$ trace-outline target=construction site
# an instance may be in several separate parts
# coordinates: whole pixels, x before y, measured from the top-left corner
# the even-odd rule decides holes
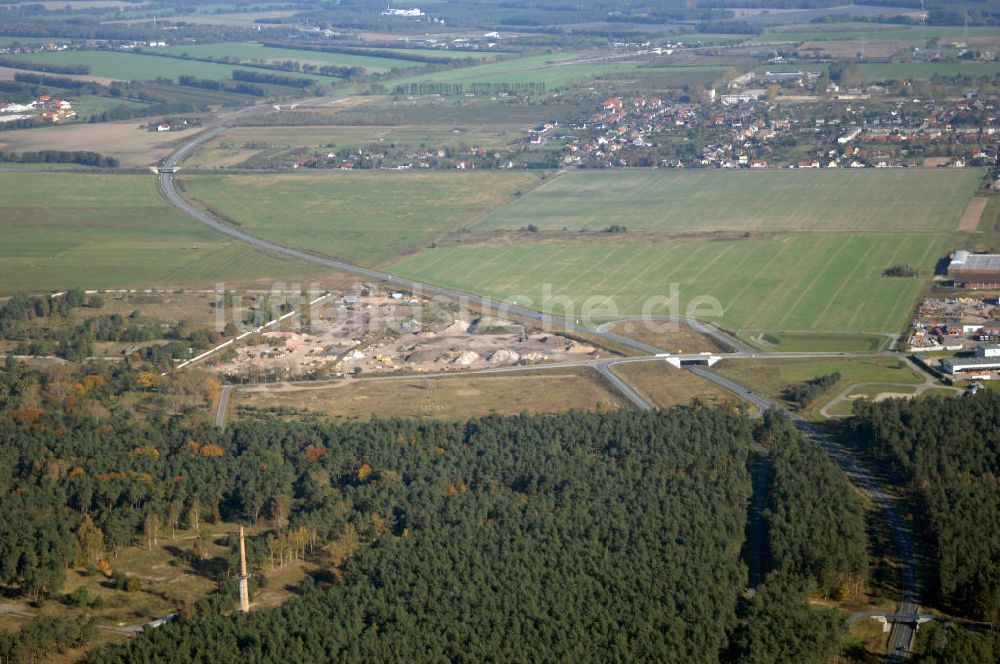
[[[308,318],[290,317],[272,329],[252,336],[206,360],[204,365],[236,382],[248,383],[309,378],[330,378],[348,375],[401,372],[416,373],[474,370],[494,367],[600,359],[601,351],[588,344],[556,334],[534,330],[512,321],[471,312],[417,298],[406,299],[400,293],[361,295],[332,296],[312,308]]]

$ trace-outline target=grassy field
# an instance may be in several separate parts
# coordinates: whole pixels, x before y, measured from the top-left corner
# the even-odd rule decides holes
[[[924,283],[921,279],[884,279],[882,270],[906,262],[930,271],[942,254],[948,237],[942,233],[880,234],[823,233],[787,235],[769,239],[727,240],[684,240],[660,243],[604,242],[554,244],[542,243],[501,246],[440,246],[403,259],[391,267],[393,272],[451,287],[503,297],[516,296],[519,303],[542,309],[546,292],[553,303],[560,296],[570,297],[576,315],[580,315],[587,297],[609,298],[620,316],[648,313],[676,313],[706,317],[746,336],[762,331],[776,332],[789,331],[875,333],[898,332],[909,317],[914,302]],[[723,309],[721,318],[688,308],[702,296],[716,298]],[[670,298],[672,283],[677,285],[680,306],[669,312],[665,301],[657,304],[649,298]],[[546,307],[561,312],[564,306],[558,304]],[[608,318],[616,313],[594,313]]]
[[[383,72],[396,67],[404,67],[421,66],[418,62],[381,57],[305,50],[266,47],[261,44],[224,42],[213,44],[169,46],[158,50],[175,56],[186,54],[195,58],[210,58],[233,57],[243,62],[258,62],[293,61],[320,65],[351,66],[363,67],[370,72]],[[298,75],[298,72],[289,72],[289,75]]]
[[[585,55],[581,53],[561,53],[527,57],[479,65],[472,67],[437,72],[422,76],[418,75],[391,81],[387,84],[390,88],[396,85],[429,81],[453,83],[498,83],[502,82],[521,83],[545,83],[547,90],[553,90],[573,82],[580,82],[598,75],[616,72],[632,71],[636,70],[636,64],[627,62],[566,64],[567,61],[577,60]]]
[[[815,415],[824,404],[837,396],[852,383],[868,383],[918,385],[925,379],[900,360],[886,357],[861,358],[788,360],[724,360],[715,366],[715,370],[776,400],[781,400],[786,389],[792,385],[836,372],[841,374],[841,379],[808,407],[807,412]],[[901,387],[893,391],[905,391],[907,387]]]
[[[510,200],[515,191],[531,189],[539,180],[540,174],[525,172],[368,172],[249,176],[186,176],[180,179],[187,192],[209,207],[237,223],[246,231],[268,239],[366,264],[377,264],[408,250],[424,246],[433,236],[465,226],[482,214]]]
[[[624,407],[618,395],[598,381],[596,373],[589,371],[542,370],[513,374],[453,376],[433,378],[416,376],[411,378],[387,380],[348,380],[328,386],[296,390],[237,393],[233,402],[239,414],[241,405],[259,408],[288,408],[312,412],[339,420],[366,420],[373,417],[464,420],[468,418],[493,414],[515,415],[524,412],[535,414],[571,410],[617,409]]]
[[[476,226],[481,229],[518,229],[530,223],[543,230],[601,230],[613,223],[626,225],[630,231],[879,231],[950,231],[955,229],[983,174],[979,169],[913,169],[828,172],[819,170],[745,172],[731,173],[718,170],[682,171],[571,172],[556,178],[525,197],[485,217]]]
[[[47,150],[94,151],[105,155],[117,157],[123,167],[143,167],[152,165],[175,148],[175,143],[190,138],[190,132],[151,132],[139,127],[146,121],[140,119],[126,121],[92,124],[84,123],[45,127],[22,131],[7,131],[0,133],[0,150],[18,152]]]
[[[896,385],[876,385],[863,386],[849,391],[848,398],[833,405],[826,412],[832,417],[846,417],[852,414],[854,401],[861,398],[876,398],[880,395],[887,395],[880,398],[885,398],[889,395],[897,395],[901,398],[911,397],[917,389],[910,387],[904,387]],[[933,397],[953,398],[961,393],[945,388],[930,388],[918,394],[916,398],[921,399]]]
[[[73,107],[76,112],[79,119],[84,120],[93,115],[123,106],[129,108],[141,108],[148,105],[141,102],[137,102],[110,97],[93,95],[85,95],[72,98]]]
[[[673,353],[728,352],[729,348],[722,348],[711,339],[693,330],[688,325],[656,321],[649,321],[649,326],[640,321],[629,321],[616,324],[610,328],[609,332],[640,341]]]
[[[1000,62],[890,62],[886,63],[862,63],[858,65],[859,77],[866,81],[879,81],[913,79],[928,80],[936,76],[970,76],[975,78],[996,76],[1000,71]]]
[[[370,50],[374,51],[395,53],[402,55],[413,55],[440,58],[459,59],[470,58],[479,59],[494,58],[498,56],[510,54],[491,51],[471,51],[415,48],[378,48]],[[358,50],[365,50],[363,47]]]
[[[204,79],[222,80],[230,78],[234,69],[240,68],[238,65],[203,62],[135,53],[104,51],[64,51],[8,56],[15,60],[54,64],[78,64],[90,66],[92,75],[121,80],[146,81],[161,77],[176,80],[181,75],[189,75]],[[332,78],[297,72],[287,74],[296,77],[308,78],[321,82],[330,82]]]
[[[202,283],[270,276],[283,277],[316,272],[309,265],[267,257],[228,239],[175,212],[159,195],[152,175],[117,175],[85,173],[0,173],[0,291],[6,293],[75,287],[94,288]]]
[[[620,364],[613,367],[612,371],[623,379],[649,401],[660,408],[689,405],[696,400],[706,405],[745,406],[750,413],[754,408],[731,393],[685,370],[674,368],[661,360],[648,362]]]
[[[829,23],[820,27],[816,25],[803,25],[785,26],[766,29],[762,35],[753,39],[760,41],[859,40],[863,37],[872,40],[920,40],[936,38],[943,39],[965,39],[966,31],[962,26],[888,26],[869,23]],[[992,27],[969,27],[967,32],[969,37],[1000,37],[1000,28]]]
[[[881,350],[890,343],[886,336],[856,334],[852,335],[834,334],[776,332],[768,334],[761,341],[760,346],[769,350],[779,350],[785,352],[819,352],[830,351],[853,352],[873,352]]]

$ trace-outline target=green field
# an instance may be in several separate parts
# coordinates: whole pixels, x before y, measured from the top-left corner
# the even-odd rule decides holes
[[[906,262],[930,270],[946,248],[947,234],[876,234],[823,233],[786,235],[767,239],[729,240],[685,240],[659,243],[603,242],[553,244],[542,243],[507,246],[452,246],[429,249],[395,263],[392,272],[450,287],[502,297],[516,296],[519,302],[541,309],[546,286],[553,297],[569,296],[578,316],[587,297],[609,297],[620,314],[640,315],[654,296],[670,297],[672,284],[679,284],[680,307],[673,312],[709,318],[748,337],[761,331],[796,331],[874,333],[898,332],[908,318],[924,280],[883,278],[881,272],[891,266]],[[721,320],[698,311],[688,311],[688,306],[702,295],[717,299],[724,310]],[[666,313],[666,303],[651,307],[648,313]]]
[[[881,383],[886,391],[901,392],[912,392],[915,386],[923,382],[924,378],[899,359],[886,357],[848,358],[790,360],[724,360],[715,366],[716,371],[745,385],[752,385],[754,389],[776,400],[780,400],[790,386],[833,373],[840,373],[841,379],[807,408],[807,414],[816,416],[821,407],[839,395],[851,384],[866,383]]]
[[[252,43],[230,43],[170,46],[155,50],[179,57],[186,54],[193,58],[211,58],[232,57],[244,62],[259,62],[294,61],[319,65],[358,66],[374,72],[383,72],[396,67],[422,66],[419,62],[381,57],[294,49],[274,48]],[[289,72],[290,76],[299,72]]]
[[[967,33],[969,37],[1000,37],[1000,28],[992,27],[971,27],[967,29],[960,26],[887,26],[883,24],[863,23],[831,23],[822,25],[803,25],[785,26],[766,29],[763,34],[755,39],[761,41],[818,41],[873,40],[918,40],[937,38],[945,40],[963,40]]]
[[[387,52],[402,55],[413,55],[439,58],[460,59],[468,58],[481,59],[510,55],[501,51],[471,51],[417,48],[373,48],[372,51]],[[359,51],[369,50],[362,47],[357,47]],[[414,61],[409,61],[414,64],[420,64]]]
[[[77,112],[77,118],[80,120],[85,120],[91,116],[97,114],[116,108],[123,106],[130,108],[139,108],[149,105],[144,103],[112,97],[94,95],[72,96],[73,109]]]
[[[434,172],[364,172],[348,173],[334,172],[286,175],[184,176],[181,181],[186,191],[208,207],[240,225],[243,230],[274,241],[369,265],[385,261],[404,251],[422,247],[437,235],[467,225],[480,215],[510,200],[515,191],[531,189],[539,180],[540,173],[483,171],[471,172],[438,171]]]
[[[931,63],[915,62],[890,62],[886,63],[862,63],[858,65],[859,74],[860,78],[866,81],[879,81],[913,79],[928,80],[936,76],[970,76],[974,78],[991,77],[1000,73],[1000,62],[935,62]]]
[[[940,169],[823,171],[806,169],[795,171],[781,170],[726,172],[719,170],[679,171],[578,171],[562,175],[515,202],[488,215],[476,225],[480,229],[516,229],[532,224],[543,230],[602,230],[613,224],[625,224],[630,231],[690,232],[695,231],[876,231],[880,232],[951,231],[956,227],[983,174],[979,169]]]
[[[219,80],[228,79],[239,65],[221,64],[134,53],[106,51],[65,51],[9,56],[16,61],[56,64],[78,64],[91,66],[91,75],[119,80],[146,81],[160,77],[175,80],[182,75],[190,75],[198,78]],[[308,78],[321,82],[331,82],[332,78],[297,72],[291,72],[286,75]],[[264,70],[252,70],[268,73]],[[274,72],[281,75],[285,72]]]
[[[175,212],[159,195],[153,176],[79,173],[0,173],[0,292],[35,291],[73,287],[96,288],[202,283],[263,277],[285,277],[316,272],[307,265],[268,257],[222,236]]]
[[[831,351],[854,352],[873,352],[882,350],[889,345],[889,338],[884,336],[856,334],[849,335],[837,334],[782,332],[773,332],[768,334],[762,339],[757,340],[759,345],[766,350],[778,350],[784,352],[818,352]]]
[[[547,89],[552,90],[574,82],[581,82],[598,75],[619,72],[634,71],[638,65],[631,63],[594,63],[566,64],[566,62],[580,59],[586,54],[578,53],[561,53],[527,57],[457,69],[437,72],[422,76],[418,75],[391,81],[390,87],[401,84],[427,82],[467,83],[544,83]]]

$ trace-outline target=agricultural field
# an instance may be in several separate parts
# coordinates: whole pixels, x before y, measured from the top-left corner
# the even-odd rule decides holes
[[[532,224],[542,230],[605,230],[611,223],[626,225],[629,231],[686,232],[739,231],[756,232],[810,231],[947,232],[955,229],[983,174],[979,169],[842,170],[834,171],[805,169],[728,172],[719,170],[679,171],[572,171],[550,181],[527,196],[484,217],[475,227],[480,230],[517,229]]]
[[[154,164],[173,150],[178,142],[190,138],[190,132],[151,132],[141,127],[147,120],[136,119],[124,121],[94,124],[83,123],[44,127],[20,131],[7,131],[0,134],[0,151],[21,152],[46,150],[91,151],[118,158],[123,167],[146,167]]]
[[[868,333],[896,333],[901,330],[924,283],[922,279],[892,279],[881,276],[884,269],[907,262],[929,272],[943,253],[948,235],[931,233],[895,234],[804,233],[763,239],[723,240],[679,240],[659,243],[607,240],[602,242],[524,243],[505,246],[440,246],[397,261],[391,271],[440,285],[501,297],[515,297],[519,303],[542,309],[546,293],[558,312],[564,307],[556,298],[569,297],[576,315],[580,315],[588,298],[596,316],[676,313],[704,317],[748,338],[763,332],[798,331]],[[720,316],[703,298],[714,298],[722,308]],[[672,284],[676,286],[678,306],[671,311]]]
[[[259,44],[230,42],[226,43],[170,46],[156,50],[177,57],[187,55],[193,58],[235,58],[242,62],[262,62],[267,63],[293,61],[307,64],[362,67],[370,72],[384,72],[394,68],[420,66],[420,62],[382,57],[293,49],[267,47]],[[300,72],[289,72],[291,76]]]
[[[172,210],[158,193],[154,176],[95,173],[7,173],[0,173],[0,231],[4,239],[0,246],[0,291],[7,294],[21,290],[35,292],[73,287],[96,288],[182,284],[211,284],[218,280],[235,280],[269,276],[286,278],[316,271],[308,265],[262,255],[244,245],[227,239]]]
[[[930,26],[888,26],[884,24],[862,23],[831,23],[820,26],[814,25],[797,25],[768,28],[754,41],[794,41],[835,40],[919,40],[924,41],[935,38],[946,40],[963,40],[967,38],[1000,38],[1000,28],[992,27]]]
[[[580,82],[599,75],[617,72],[634,71],[637,66],[635,62],[627,61],[616,62],[590,61],[584,53],[573,52],[526,57],[479,65],[472,67],[436,72],[422,76],[418,75],[392,81],[387,84],[391,87],[403,84],[427,82],[452,83],[545,83],[547,90],[554,90],[573,82]]]
[[[495,51],[472,51],[419,48],[374,48],[370,51],[387,52],[402,55],[411,55],[426,56],[438,58],[460,59],[471,58],[478,59],[495,58],[499,56],[508,56],[513,54]],[[358,50],[365,50],[363,47]],[[420,64],[413,61],[416,64]]]
[[[180,183],[190,196],[247,232],[277,242],[368,265],[380,264],[406,251],[422,248],[436,237],[468,225],[481,215],[511,200],[516,192],[531,190],[540,180],[541,174],[532,172],[467,172],[439,171],[435,172],[337,172],[279,175],[188,175],[180,177]]]
[[[568,410],[614,410],[625,407],[620,398],[599,380],[596,373],[588,370],[541,370],[497,375],[460,375],[445,377],[409,377],[396,379],[350,380],[314,387],[296,386],[235,393],[233,401],[238,417],[274,416],[270,413],[300,416],[306,412],[341,420],[366,420],[373,417],[460,420],[494,414],[508,415],[550,413]]]
[[[89,65],[93,75],[116,80],[145,81],[161,78],[167,78],[176,81],[180,75],[188,75],[203,79],[223,80],[231,77],[233,71],[239,65],[204,62],[136,53],[105,51],[65,51],[8,56],[18,61],[66,65],[70,64]],[[288,73],[296,77],[309,78],[319,82],[330,82],[333,78],[298,72]]]
[[[928,80],[938,76],[950,77],[960,75],[976,78],[993,76],[1000,73],[1000,62],[890,62],[886,63],[862,63],[858,65],[859,76],[862,80],[871,81],[880,81],[914,79]]]
[[[504,147],[515,140],[522,139],[528,127],[521,125],[486,125],[463,127],[400,125],[394,126],[366,125],[362,126],[316,126],[236,127],[201,146],[196,154],[186,160],[185,167],[223,167],[232,166],[257,155],[299,147],[338,149],[377,145],[404,145],[413,147],[466,149],[476,146],[492,149]]]
[[[658,407],[663,408],[689,405],[696,401],[709,406],[745,407],[751,413],[754,408],[731,393],[688,371],[673,367],[660,359],[648,362],[618,364],[610,370],[623,379],[648,401]]]

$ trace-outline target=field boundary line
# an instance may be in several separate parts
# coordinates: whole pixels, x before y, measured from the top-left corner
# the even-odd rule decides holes
[[[474,217],[472,221],[461,228],[472,228],[484,221],[487,217],[536,193],[540,190],[564,177],[567,173],[567,169],[558,169],[551,177],[539,178],[538,183],[526,193],[507,202],[491,210],[486,211]],[[482,230],[505,230],[501,228],[496,229],[486,228]]]

